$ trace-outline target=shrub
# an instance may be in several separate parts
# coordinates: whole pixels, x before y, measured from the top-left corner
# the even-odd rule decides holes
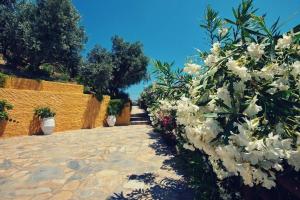
[[[277,22],[268,30],[263,17],[256,16],[251,1],[243,1],[242,6],[235,10],[236,22],[240,20],[238,16],[245,19],[239,24],[229,20],[235,27],[227,30],[241,29],[236,36],[230,39],[225,35],[214,40],[210,52],[201,54],[205,66],[201,67],[206,73],[198,74],[187,68],[191,68],[196,64],[187,64],[185,70],[193,75],[193,81],[190,85],[190,93],[177,102],[177,123],[185,127],[186,147],[192,149],[198,149],[207,154],[214,171],[220,180],[235,176],[239,176],[244,184],[251,187],[258,185],[270,189],[276,186],[276,175],[281,171],[293,168],[298,171],[300,167],[300,151],[298,147],[300,139],[299,134],[300,126],[298,120],[300,114],[299,93],[300,81],[299,42],[296,42],[300,33],[286,34],[278,37]]]
[[[175,111],[176,123],[175,131],[179,133],[182,147],[191,151],[204,154],[218,179],[224,181],[236,179],[236,183],[240,183],[252,187],[256,186],[270,189],[276,186],[277,175],[281,173],[300,170],[300,126],[299,122],[300,110],[299,98],[300,94],[300,32],[291,32],[281,35],[279,33],[277,20],[269,29],[266,25],[264,16],[257,16],[251,0],[245,0],[237,9],[233,9],[235,19],[231,20],[226,19],[222,20],[218,18],[218,13],[209,8],[206,13],[207,23],[201,25],[206,29],[211,40],[212,47],[209,52],[200,53],[204,66],[194,63],[187,63],[183,71],[193,78],[186,84],[189,89],[187,93],[183,86],[175,94],[181,98],[170,98],[170,92],[179,87],[175,85],[159,85],[162,89],[154,91],[159,95],[149,109],[152,122],[155,126],[160,126],[160,113],[167,114]],[[161,77],[167,80],[168,74]]]
[[[38,107],[40,108],[36,108],[34,111],[35,116],[39,117],[41,119],[52,117],[53,117],[57,114],[55,112],[51,111],[52,110],[48,107]]]
[[[0,121],[7,120],[9,119],[9,116],[7,112],[8,110],[12,110],[13,109],[13,105],[9,103],[5,100],[0,100]]]
[[[98,99],[101,100],[103,94],[107,94],[107,88],[112,78],[112,70],[113,68],[110,53],[108,52],[104,49],[99,46],[95,46],[88,55],[87,57],[87,61],[80,67],[79,72],[79,76],[78,81],[84,85],[85,87],[85,91],[91,93],[95,94]]]
[[[126,102],[125,100],[121,99],[112,99],[111,101],[110,99],[109,105],[107,110],[108,114],[109,115],[113,115],[115,116],[120,115],[123,109]]]
[[[0,72],[0,88],[3,88],[5,86],[5,82],[7,77],[7,75]]]

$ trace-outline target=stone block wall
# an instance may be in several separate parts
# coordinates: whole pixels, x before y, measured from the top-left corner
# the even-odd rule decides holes
[[[7,77],[5,81],[4,89],[5,88],[23,90],[48,91],[55,92],[57,92],[77,93],[82,94],[83,92],[83,85],[73,84],[67,83],[53,82],[41,80],[35,80],[22,78],[8,77]]]
[[[103,126],[105,121],[107,108],[110,98],[109,96],[105,96],[101,102],[91,95],[83,94],[83,86],[81,85],[60,83],[44,81],[39,81],[27,79],[11,78],[10,76],[7,80],[4,88],[0,88],[0,99],[6,100],[14,106],[13,110],[9,111],[9,115],[12,120],[0,125],[0,137],[6,137],[35,134],[41,131],[39,121],[34,115],[34,109],[41,106],[48,106],[56,112],[55,120],[56,122],[55,132],[70,130],[85,128],[94,128]]]

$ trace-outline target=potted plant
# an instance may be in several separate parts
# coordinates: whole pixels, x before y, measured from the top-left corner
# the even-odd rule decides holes
[[[7,120],[9,120],[9,116],[7,111],[13,109],[13,105],[9,103],[5,100],[0,100],[0,134],[1,136],[4,132],[5,126],[6,128]]]
[[[119,99],[112,99],[114,100],[110,100],[107,111],[108,115],[107,119],[106,119],[108,126],[113,127],[115,125],[116,121],[116,116],[120,114],[123,108],[124,104],[123,100]]]
[[[0,122],[7,121],[9,118],[8,112],[6,111],[11,110],[13,109],[13,105],[12,105],[5,100],[0,100]]]
[[[49,135],[49,134],[53,133],[53,132],[55,128],[55,121],[54,117],[56,114],[55,112],[51,111],[52,110],[48,107],[38,107],[40,108],[36,108],[34,112],[37,117],[41,120],[41,128],[43,132],[45,135]]]

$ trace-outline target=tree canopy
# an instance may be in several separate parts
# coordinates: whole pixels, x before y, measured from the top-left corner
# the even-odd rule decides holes
[[[125,41],[120,36],[114,36],[112,39],[112,57],[114,66],[112,84],[110,84],[109,89],[112,93],[118,93],[119,89],[125,89],[131,85],[139,83],[139,82],[148,78],[147,71],[147,67],[149,60],[144,54],[142,44],[139,42],[130,43]]]
[[[69,74],[72,78],[77,74],[78,66],[81,59],[80,54],[86,39],[83,27],[80,24],[80,16],[70,0],[38,0],[34,2],[30,1],[17,1],[1,0],[0,5],[0,53],[4,55],[5,59],[13,66],[28,66],[33,71],[37,71],[42,64],[49,64],[54,66],[55,70]]]
[[[97,45],[89,52],[85,61],[82,60],[81,52],[86,41],[85,33],[83,28],[80,24],[80,16],[70,0],[38,0],[34,1],[18,0],[0,0],[0,52],[3,56],[9,65],[17,69],[24,69],[34,74],[45,69],[52,73],[56,72],[70,75],[71,79],[79,75],[80,82],[84,84],[87,89],[97,94],[108,94],[115,97],[123,94],[123,90],[148,78],[147,67],[149,60],[144,54],[141,42],[128,42],[118,36],[111,37],[112,45],[111,50],[107,50]]]
[[[95,46],[88,55],[87,59],[85,63],[81,68],[80,75],[82,82],[94,92],[98,93],[99,92],[109,94],[115,97],[121,95],[123,90],[130,86],[148,78],[147,67],[149,60],[144,54],[142,44],[139,42],[130,43],[125,41],[120,36],[113,36],[112,39],[112,49],[110,52],[102,48],[98,45]],[[90,80],[92,75],[97,82]]]
[[[87,60],[84,65],[80,68],[80,82],[84,84],[86,87],[86,89],[100,95],[105,93],[107,92],[107,88],[109,85],[112,78],[112,74],[113,66],[111,54],[106,49],[102,48],[98,45],[96,45],[89,53],[87,56]]]

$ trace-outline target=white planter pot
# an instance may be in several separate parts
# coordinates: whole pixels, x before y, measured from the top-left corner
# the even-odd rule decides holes
[[[116,121],[116,116],[112,115],[111,115],[109,116],[108,116],[106,120],[109,127],[113,127],[115,125]]]
[[[55,128],[55,121],[54,117],[49,117],[51,118],[46,118],[42,119],[41,126],[41,128],[43,132],[45,135],[49,135],[53,133]]]

